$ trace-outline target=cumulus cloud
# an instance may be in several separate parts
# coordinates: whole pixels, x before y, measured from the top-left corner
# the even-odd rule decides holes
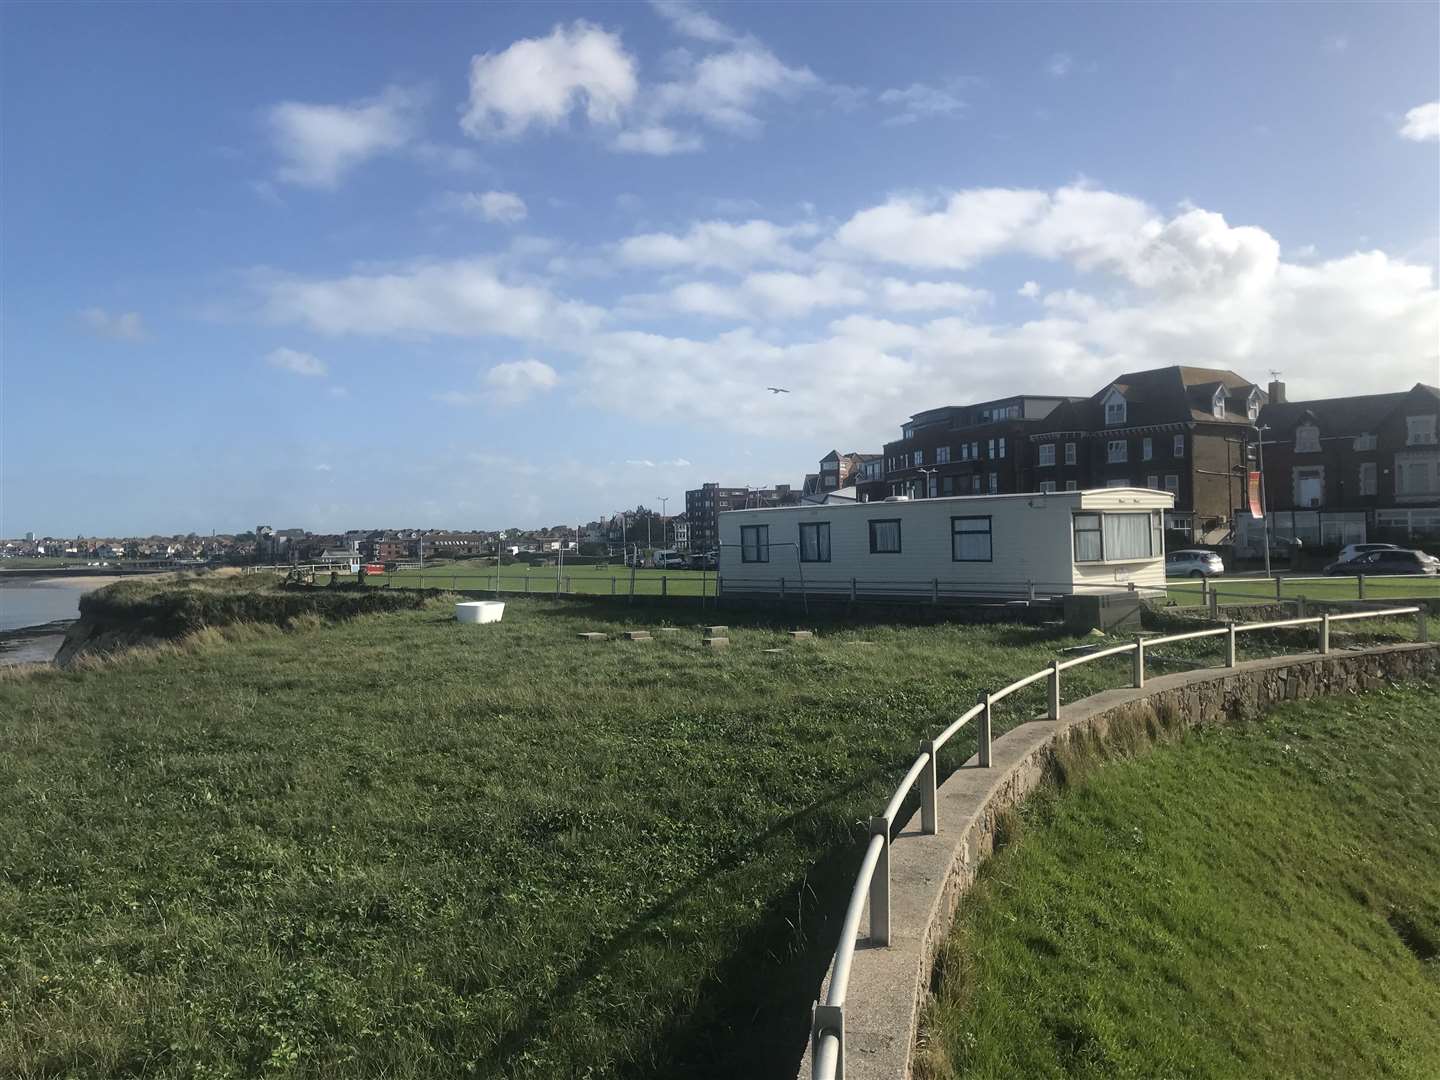
[[[312,354],[283,347],[272,350],[266,357],[266,361],[270,366],[296,375],[310,377],[324,377],[328,370],[324,362]]]
[[[714,220],[693,223],[684,233],[651,233],[632,236],[621,242],[619,252],[622,261],[637,266],[740,270],[759,265],[797,266],[810,260],[795,245],[795,241],[813,237],[818,233],[818,226],[808,223],[781,225],[757,219],[741,223]]]
[[[520,39],[501,52],[476,55],[471,60],[469,100],[461,121],[462,129],[472,136],[519,136],[532,127],[554,128],[566,122],[574,112],[581,112],[592,125],[615,125],[636,96],[638,85],[635,62],[618,35],[581,20],[567,26],[557,25],[546,38]]]
[[[688,0],[651,0],[651,7],[670,24],[675,31],[685,36],[709,43],[727,43],[735,40],[738,35]]]
[[[402,149],[416,137],[423,100],[417,92],[392,86],[377,97],[343,105],[284,102],[269,108],[267,118],[272,140],[283,162],[275,175],[280,181],[311,188],[334,188],[345,173],[372,157]]]
[[[697,151],[703,147],[703,139],[695,133],[683,133],[661,124],[621,131],[611,145],[618,151],[664,156]]]
[[[514,193],[499,191],[448,193],[442,200],[442,206],[494,223],[513,224],[522,221],[527,217],[528,209],[523,199]]]
[[[1432,102],[1415,107],[1408,111],[1399,133],[1403,138],[1414,141],[1431,141],[1440,140],[1440,102]]]
[[[955,94],[955,88],[914,83],[907,87],[886,89],[877,97],[880,103],[896,110],[883,121],[889,125],[902,125],[915,123],[923,119],[949,115],[964,110],[965,102]]]
[[[437,399],[447,404],[462,406],[485,403],[503,406],[518,405],[537,395],[552,391],[560,382],[559,374],[549,365],[534,358],[496,364],[479,374],[480,390],[472,392],[453,390],[436,395]]]
[[[418,263],[388,271],[359,271],[339,278],[306,278],[282,275],[260,275],[257,281],[268,317],[277,322],[301,324],[321,333],[333,335],[352,334],[409,337],[449,336],[468,337],[500,336],[534,340],[565,339],[593,330],[604,320],[603,310],[581,302],[561,298],[542,285],[506,281],[491,263],[484,260],[452,260]]]
[[[92,307],[80,311],[80,319],[89,330],[97,336],[117,341],[136,342],[145,340],[148,336],[140,314],[136,312],[111,313],[104,308]]]

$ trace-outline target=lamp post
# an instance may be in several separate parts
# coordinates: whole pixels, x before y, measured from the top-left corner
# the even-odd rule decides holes
[[[915,470],[926,478],[922,483],[922,498],[926,498],[930,497],[930,478],[938,473],[938,468],[922,467]]]
[[[668,546],[668,531],[666,526],[668,497],[660,496],[656,498],[662,504],[662,544]]]
[[[1251,424],[1251,429],[1255,431],[1257,438],[1257,448],[1258,468],[1260,475],[1260,485],[1265,574],[1268,578],[1271,574],[1270,517],[1268,509],[1268,487],[1265,480],[1263,460],[1263,432],[1270,430],[1269,425],[1259,426]]]

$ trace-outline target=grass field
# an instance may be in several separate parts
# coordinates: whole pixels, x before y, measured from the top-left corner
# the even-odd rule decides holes
[[[1359,600],[1359,581],[1353,577],[1337,576],[1320,580],[1313,578],[1281,579],[1279,596],[1283,599],[1293,599],[1302,596],[1312,600]],[[1365,583],[1365,599],[1370,600],[1383,600],[1387,598],[1440,598],[1440,577],[1416,576],[1367,576]],[[1220,603],[1268,602],[1277,599],[1275,579],[1271,578],[1222,577],[1211,581],[1209,587],[1217,590]],[[1172,580],[1167,588],[1169,598],[1182,605],[1195,605],[1204,602],[1202,584],[1197,580]]]
[[[1033,1077],[1434,1077],[1440,1074],[1440,775],[1435,766],[1440,727],[1440,685],[1430,684],[1291,705],[1245,727],[1197,733],[1138,759],[1104,766],[1061,795],[1050,791],[1024,806],[1015,842],[986,865],[943,952],[940,990],[926,1017],[925,1079]]]
[[[780,625],[730,614],[730,651],[706,652],[693,625],[649,643],[580,643],[576,632],[659,625],[674,609],[515,598],[498,626],[460,626],[443,596],[420,607],[332,623],[278,609],[293,629],[211,625],[171,648],[84,669],[0,680],[0,1076],[149,1077],[769,1077],[792,1071],[805,1038],[810,1000],[829,957],[867,819],[884,802],[921,741],[988,690],[1039,667],[1076,640],[1042,628],[818,624],[815,641],[791,642]],[[1066,700],[1125,681],[1128,659],[1080,667],[1066,680]],[[269,610],[223,594],[160,606],[167,612]],[[1248,656],[1312,647],[1313,634],[1246,636]],[[998,731],[1043,709],[1043,683],[996,715]],[[962,731],[940,763],[947,771],[973,752],[973,735]],[[1215,659],[1217,644],[1178,645],[1166,654]],[[1407,634],[1413,622],[1365,630]]]

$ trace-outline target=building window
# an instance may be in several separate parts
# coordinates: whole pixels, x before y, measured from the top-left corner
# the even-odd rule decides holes
[[[1114,425],[1126,423],[1126,401],[1116,392],[1105,402],[1105,425]]]
[[[972,476],[972,493],[979,494],[981,490],[981,475],[977,473]]]
[[[1004,438],[997,439],[998,457],[1004,459],[1007,453],[1007,444],[1008,440]]]
[[[937,464],[942,464],[949,463],[950,459],[950,448],[947,446],[937,447],[935,460]]]
[[[989,473],[988,490],[990,494],[994,494],[998,493],[999,481],[998,473],[992,472]]]
[[[1247,400],[1247,416],[1249,420],[1254,421],[1258,418],[1261,408],[1261,403],[1260,392],[1256,389],[1252,389]]]
[[[1117,561],[1149,558],[1154,554],[1152,516],[1149,512],[1137,513],[1107,513],[1103,515],[1103,556],[1106,561]]]
[[[1103,546],[1101,522],[1101,514],[1074,514],[1073,518],[1074,536],[1074,557],[1076,562],[1097,562],[1103,559]]]
[[[1054,493],[1056,489],[1056,483],[1053,479],[1040,482],[1039,489],[1042,494]]]
[[[1425,460],[1402,461],[1397,459],[1395,466],[1395,492],[1396,496],[1407,495],[1431,495],[1440,493],[1440,461]]]
[[[901,523],[899,519],[876,519],[869,522],[870,553],[901,553]]]
[[[1373,462],[1361,464],[1359,468],[1359,494],[1363,496],[1373,496],[1377,494],[1377,465]]]
[[[924,450],[916,450],[913,454],[913,463],[916,467],[924,464]]]
[[[1294,450],[1298,453],[1311,453],[1320,451],[1320,436],[1318,427],[1314,425],[1304,425],[1296,428]]]
[[[1077,482],[1073,480],[1067,480],[1065,483],[1065,491],[1070,492],[1077,491],[1078,487]]]
[[[1064,461],[1066,465],[1075,465],[1077,458],[1077,448],[1075,442],[1066,442],[1065,449]]]
[[[1112,479],[1107,481],[1106,488],[1123,488],[1131,486],[1129,478],[1123,478],[1121,479]]]
[[[1110,440],[1107,447],[1107,463],[1124,463],[1128,461],[1128,442],[1124,440]]]
[[[928,478],[928,497],[935,498],[938,494],[938,477],[932,473]]]
[[[758,526],[741,526],[742,563],[769,563],[768,525]]]
[[[1173,494],[1178,494],[1179,490],[1179,478],[1178,474],[1167,474],[1165,477],[1165,490]]]
[[[997,457],[996,440],[994,439],[989,439],[987,449],[988,453],[987,456],[992,460]]]
[[[1406,445],[1433,445],[1437,443],[1437,418],[1435,414],[1406,417],[1407,433]]]
[[[800,562],[831,562],[830,525],[827,521],[815,523],[803,523],[799,525],[800,551]]]
[[[1146,481],[1146,488],[1157,490],[1160,488],[1160,482],[1158,474],[1148,474]]]
[[[991,517],[952,517],[952,561],[992,561]]]
[[[1212,400],[1212,415],[1218,419],[1225,419],[1226,415],[1226,399],[1225,390],[1221,385],[1216,391]]]
[[[1148,461],[1153,459],[1153,443],[1151,438],[1147,437],[1142,440],[1142,460]]]
[[[1353,450],[1358,451],[1372,451],[1376,449],[1377,443],[1377,436],[1372,433],[1368,433],[1357,436],[1354,440],[1353,445]]]
[[[1055,444],[1041,444],[1038,450],[1038,464],[1042,467],[1049,467],[1055,464]]]
[[[1324,473],[1323,468],[1295,468],[1293,472],[1293,478],[1295,505],[1302,508],[1315,508],[1321,506],[1323,501],[1323,485]]]
[[[1185,458],[1185,435],[1175,435],[1173,441],[1172,456],[1176,458]]]
[[[947,475],[943,479],[943,493],[946,497],[955,494],[955,477]]]

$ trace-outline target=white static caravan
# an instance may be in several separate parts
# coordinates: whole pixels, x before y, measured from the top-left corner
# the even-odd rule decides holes
[[[915,599],[1026,598],[1165,588],[1163,514],[1175,504],[1171,492],[1133,488],[1104,488],[1084,491],[882,501],[727,511],[719,515],[721,593]]]

